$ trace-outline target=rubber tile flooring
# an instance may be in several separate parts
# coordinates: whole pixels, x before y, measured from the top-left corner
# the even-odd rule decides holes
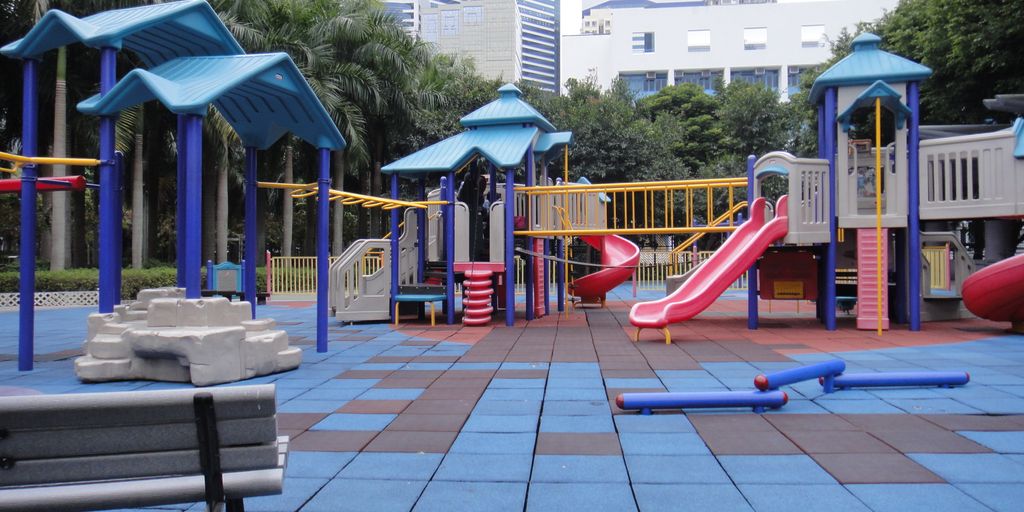
[[[624,286],[611,296],[606,309],[584,309],[505,327],[469,328],[404,324],[331,325],[327,352],[315,352],[314,307],[309,303],[275,303],[260,308],[259,316],[275,318],[305,355],[299,370],[247,380],[277,385],[279,431],[291,438],[284,494],[246,500],[247,510],[260,511],[654,510],[777,511],[802,510],[929,511],[1018,510],[1024,495],[1024,337],[1004,334],[1001,325],[979,320],[927,324],[920,334],[895,328],[881,336],[854,330],[846,318],[835,332],[826,332],[814,321],[812,304],[762,303],[761,329],[747,331],[743,297],[727,295],[696,320],[671,327],[674,344],[666,346],[660,333],[645,330],[637,343],[627,319],[629,305],[659,293],[642,290],[637,298]],[[836,357],[846,360],[848,372],[959,370],[971,372],[971,383],[961,388],[862,389],[823,394],[816,381],[784,387],[791,400],[785,407],[759,415],[743,409],[662,411],[646,416],[616,408],[614,397],[622,392],[750,390],[755,375]],[[16,370],[17,313],[0,312],[0,394],[74,393],[175,388],[188,385],[136,381],[85,385],[76,380],[71,365],[84,337],[87,308],[42,311],[37,322],[36,370],[21,373]],[[202,505],[189,503],[157,509],[202,510]]]

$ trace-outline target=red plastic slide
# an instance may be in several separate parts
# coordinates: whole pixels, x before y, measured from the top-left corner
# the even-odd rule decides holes
[[[1013,330],[1020,332],[1024,329],[1024,255],[1018,255],[989,266],[969,276],[962,284],[962,296],[964,304],[972,313],[982,318],[997,321],[1008,321],[1013,323]]]
[[[627,239],[616,235],[609,236],[584,236],[580,237],[583,241],[601,252],[601,264],[609,267],[576,279],[570,285],[570,290],[573,295],[584,299],[593,298],[599,299],[603,302],[607,292],[629,279],[638,263],[640,256],[640,250],[638,246]]]
[[[783,196],[777,202],[775,218],[769,222],[764,222],[766,202],[764,198],[757,198],[750,207],[750,219],[742,224],[710,258],[706,261],[674,292],[663,299],[635,304],[631,309],[629,317],[632,324],[639,328],[665,328],[668,324],[689,320],[708,307],[762,255],[772,243],[784,237],[788,231],[788,196]]]

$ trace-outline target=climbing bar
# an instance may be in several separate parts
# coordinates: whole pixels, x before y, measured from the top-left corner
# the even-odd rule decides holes
[[[102,163],[100,160],[87,158],[48,157],[28,157],[4,152],[0,152],[0,161],[7,161],[16,164],[13,169],[26,165],[58,165],[81,166],[97,166]]]
[[[970,379],[969,373],[960,371],[933,371],[929,372],[894,372],[845,374],[834,377],[834,386],[841,390],[856,387],[900,387],[923,386],[953,387],[967,384]],[[824,379],[820,377],[819,382],[824,384]]]
[[[411,208],[427,208],[432,205],[446,205],[447,201],[406,201],[366,195],[332,189],[329,192],[331,201],[339,200],[343,205],[360,205],[367,208],[379,207],[386,210],[404,207]],[[257,182],[258,187],[263,188],[293,190],[292,197],[299,199],[312,197],[317,194],[318,183],[296,184],[269,182]]]
[[[832,386],[835,377],[847,369],[844,361],[836,359],[815,364],[788,369],[768,374],[757,375],[754,379],[754,384],[756,388],[763,391],[776,389],[782,386],[816,378],[820,379],[827,393],[832,392]]]
[[[788,403],[788,395],[782,391],[712,391],[710,392],[670,392],[648,393],[627,393],[619,394],[615,400],[617,406],[624,410],[640,410],[641,414],[651,414],[653,409],[708,408],[720,408],[751,407],[754,412],[761,413],[767,408],[777,409]]]
[[[679,267],[680,263],[679,256],[696,242],[707,234],[707,230],[693,234],[673,249],[670,253],[670,260],[674,266]],[[747,201],[741,201],[710,223],[710,226],[719,226],[724,223],[728,223],[729,226],[734,228],[733,217],[742,210],[747,207]],[[677,267],[676,273],[681,273]]]

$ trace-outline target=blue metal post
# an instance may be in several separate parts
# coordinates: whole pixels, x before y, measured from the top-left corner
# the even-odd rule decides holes
[[[424,207],[416,209],[417,227],[417,282],[421,283],[425,282],[427,249],[427,234],[428,230],[427,221],[427,211]],[[426,174],[417,180],[417,199],[424,202],[427,198],[427,182]]]
[[[837,90],[833,87],[827,89],[825,93],[824,116],[824,149],[825,157],[829,163],[829,229],[830,237],[825,257],[823,311],[826,330],[832,331],[836,329],[836,266],[837,244],[836,205],[836,186],[837,182],[836,159],[836,126]]]
[[[21,184],[19,270],[19,336],[18,367],[19,371],[29,371],[33,369],[34,350],[34,313],[36,222],[36,189],[37,169],[33,164],[22,168]],[[38,130],[38,99],[37,78],[39,61],[27,58],[23,63],[22,148],[23,156],[37,156]]]
[[[256,279],[257,243],[257,171],[258,155],[256,147],[245,147],[245,190],[244,259],[251,263],[243,267],[243,288],[247,299],[251,304],[252,317],[256,319],[257,294]]]
[[[515,206],[514,189],[515,170],[511,168],[505,170],[505,205],[504,212],[505,252],[504,256],[505,270],[505,290],[506,326],[513,326],[515,319],[515,283],[514,240],[514,210]]]
[[[565,278],[566,266],[563,261],[559,261],[556,266],[557,308],[558,312],[564,312],[565,308]],[[558,260],[564,260],[565,256],[565,245],[563,237],[556,240],[556,248]]]
[[[187,184],[186,170],[187,146],[185,139],[187,132],[186,118],[185,114],[177,114],[176,146],[177,150],[176,198],[176,268],[177,272],[176,287],[185,288],[185,253],[186,196]]]
[[[455,252],[455,210],[456,192],[455,172],[449,172],[447,176],[448,184],[444,219],[445,223],[444,233],[446,271],[446,320],[448,325],[455,324],[455,296],[454,292],[455,284],[454,270]]]
[[[389,311],[392,316],[391,321],[396,323],[398,319],[395,312],[396,298],[399,293],[400,267],[399,263],[401,258],[399,244],[399,209],[392,209],[390,212],[390,250],[391,254],[390,263],[390,276],[391,274]],[[398,173],[393,173],[390,177],[390,197],[395,200],[399,199],[399,194]]]
[[[115,267],[118,263],[115,245],[123,242],[118,236],[119,226],[123,217],[117,208],[120,192],[118,188],[117,169],[114,159],[116,117],[103,115],[100,119],[99,134],[99,158],[101,162],[99,169],[100,186],[99,211],[99,313],[111,313],[118,293]],[[100,94],[104,95],[112,89],[116,81],[116,62],[117,50],[109,47],[101,48],[100,69]]]
[[[186,219],[184,231],[185,239],[185,251],[182,256],[185,260],[185,280],[186,298],[191,299],[201,298],[200,270],[202,249],[202,168],[203,116],[188,113],[185,120],[186,128],[186,180]]]
[[[748,271],[748,295],[747,299],[748,305],[748,330],[756,330],[759,324],[758,311],[758,274],[757,263],[755,262]],[[747,195],[748,205],[753,205],[755,191],[754,190],[755,186],[754,165],[757,158],[753,155],[749,155],[747,159]]]
[[[317,208],[317,229],[316,233],[317,241],[317,323],[316,335],[317,352],[326,352],[328,348],[328,340],[329,266],[329,247],[330,243],[329,234],[330,204],[329,200],[331,183],[330,169],[331,159],[331,150],[327,148],[318,148],[319,162]]]
[[[908,297],[909,325],[910,331],[919,331],[921,327],[921,251],[919,205],[919,149],[920,139],[919,124],[920,120],[919,99],[919,82],[909,82],[907,90],[907,102],[911,112],[908,137],[908,198],[909,208],[907,246]]]
[[[525,276],[524,280],[526,319],[532,321],[535,317],[535,291],[537,286],[534,265],[534,257],[530,254],[525,254]],[[527,187],[534,186],[534,165],[533,144],[527,147],[525,174],[525,183]],[[524,212],[526,219],[527,226],[533,226],[532,212],[529,195],[526,198],[526,208]],[[528,236],[524,238],[527,250],[534,251],[533,238]]]

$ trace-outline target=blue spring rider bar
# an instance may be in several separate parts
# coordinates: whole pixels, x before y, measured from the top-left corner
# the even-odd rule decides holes
[[[933,371],[931,372],[895,372],[846,374],[837,376],[834,381],[835,388],[842,390],[857,387],[896,387],[935,386],[949,388],[965,385],[970,381],[970,373],[959,371]]]
[[[845,371],[846,365],[844,361],[837,359],[780,371],[769,374],[759,374],[754,379],[754,384],[757,389],[764,391],[777,389],[782,386],[817,378],[821,381],[827,393],[831,392],[835,377]]]
[[[617,396],[615,400],[617,406],[624,410],[638,410],[645,415],[651,414],[653,409],[712,408],[751,407],[755,413],[763,413],[767,408],[776,409],[781,407],[788,402],[788,396],[784,391],[724,391],[702,392],[623,393]]]

